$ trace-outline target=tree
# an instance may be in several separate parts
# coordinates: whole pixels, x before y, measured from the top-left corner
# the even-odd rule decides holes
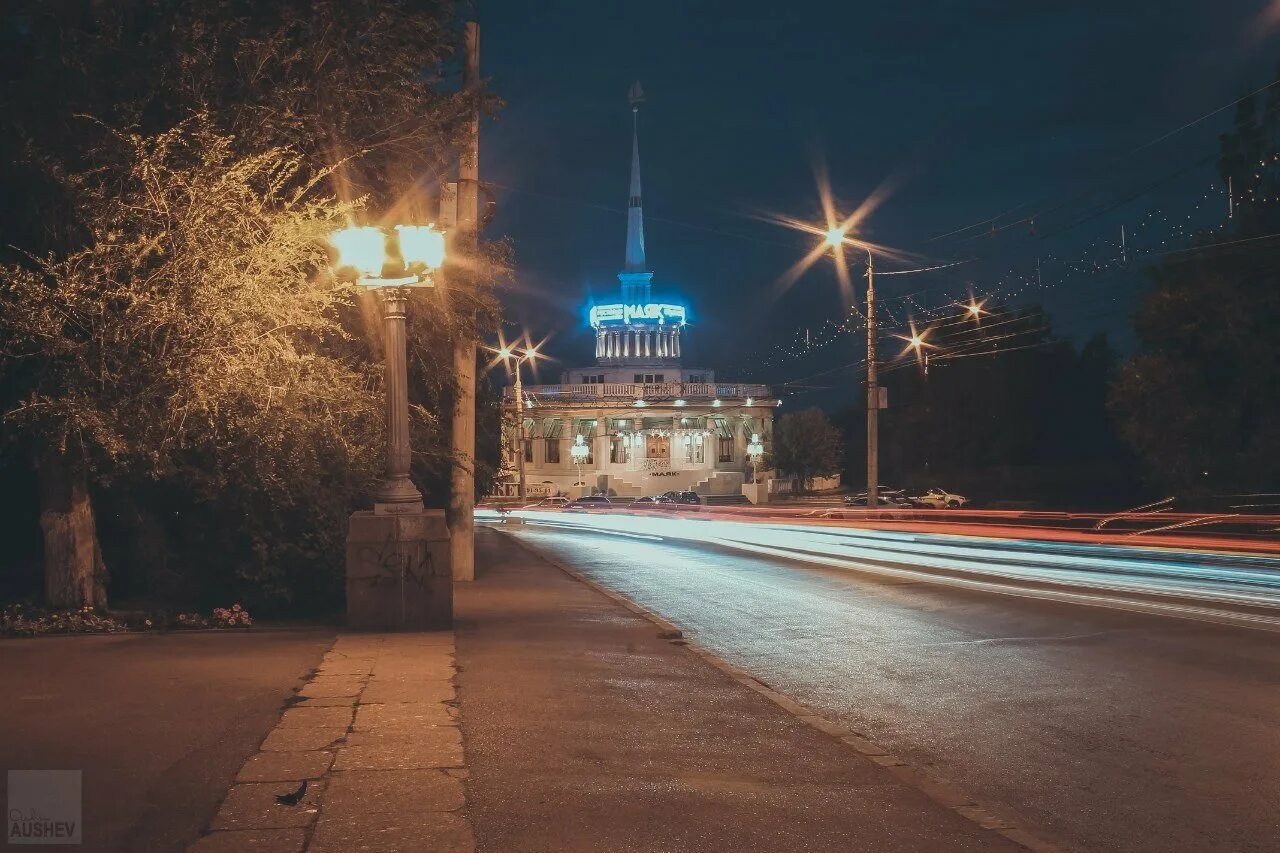
[[[1280,249],[1270,237],[1280,228],[1280,173],[1274,129],[1280,120],[1280,91],[1272,89],[1260,114],[1253,99],[1240,102],[1233,130],[1222,137],[1221,175],[1232,182],[1236,207],[1232,231],[1205,236],[1189,250],[1171,256],[1151,271],[1151,281],[1135,319],[1141,350],[1126,363],[1111,390],[1110,404],[1128,441],[1139,454],[1152,481],[1187,495],[1249,491],[1274,491],[1280,479],[1280,389],[1274,379],[1280,370],[1280,280]]]
[[[456,154],[456,142],[476,96],[445,87],[459,39],[455,5],[447,0],[126,0],[119,2],[14,0],[0,12],[0,193],[25,203],[0,207],[1,259],[34,277],[69,276],[71,258],[104,264],[100,235],[111,231],[103,206],[79,197],[86,179],[103,187],[135,181],[136,152],[119,144],[118,127],[140,144],[164,138],[196,112],[202,115],[200,132],[217,136],[223,170],[285,154],[295,167],[274,174],[276,201],[300,192],[370,220],[429,221],[436,217],[434,197]],[[340,589],[331,570],[342,547],[333,540],[368,473],[363,451],[328,447],[335,434],[302,421],[278,421],[268,432],[288,466],[253,457],[264,446],[241,432],[224,444],[159,445],[147,459],[98,443],[110,429],[79,442],[65,440],[92,425],[81,418],[65,431],[51,431],[55,460],[68,460],[73,486],[91,474],[85,488],[47,489],[46,503],[60,497],[66,518],[92,521],[92,499],[109,502],[108,520],[125,547],[145,533],[183,565],[187,590],[194,568],[220,560],[262,594],[281,599],[302,591]],[[451,464],[448,430],[452,391],[450,338],[475,338],[496,323],[493,285],[507,267],[505,246],[485,246],[486,266],[447,272],[448,288],[413,295],[409,315],[410,374],[415,475],[429,495],[443,490]],[[333,310],[334,329],[307,342],[312,355],[341,360],[362,375],[366,394],[380,394],[381,325],[373,298],[346,296]],[[0,416],[26,454],[48,457],[30,444],[40,435],[23,396],[62,366],[58,354],[27,350],[18,364],[0,366]],[[245,421],[281,412],[282,398],[297,390],[287,382],[246,404]],[[81,412],[115,412],[118,401],[105,385],[84,385]],[[85,577],[83,549],[65,547],[56,553],[81,554],[61,574]],[[381,440],[380,417],[353,440],[361,447]],[[229,248],[193,240],[165,246],[175,252]],[[75,542],[97,540],[98,526],[76,522]],[[127,434],[130,451],[140,450],[153,434]],[[189,176],[171,162],[168,170],[177,188]],[[103,320],[134,321],[131,315],[107,311]],[[261,346],[251,351],[269,361],[279,354]],[[138,530],[121,529],[120,519],[136,518]],[[160,333],[150,344],[170,346],[174,339]],[[88,286],[112,278],[94,274]]]
[[[88,247],[61,256],[51,254],[0,268],[0,370],[16,401],[3,417],[6,435],[38,457],[46,547],[46,598],[55,606],[103,605],[105,581],[88,483],[90,472],[107,481],[141,469],[153,477],[188,476],[187,488],[207,498],[247,471],[261,483],[285,482],[299,465],[344,472],[347,492],[366,481],[374,469],[380,412],[375,372],[351,344],[340,315],[353,305],[353,293],[316,274],[328,264],[322,238],[354,211],[319,190],[324,174],[306,176],[299,155],[277,148],[246,158],[234,153],[231,140],[199,117],[157,137],[119,136],[123,168],[63,178],[91,237]]]
[[[810,490],[814,477],[832,475],[841,469],[843,436],[822,410],[815,408],[784,414],[775,428],[772,457],[778,469],[794,477],[803,490]]]

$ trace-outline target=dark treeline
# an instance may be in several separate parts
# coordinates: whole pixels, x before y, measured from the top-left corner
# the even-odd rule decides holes
[[[936,486],[968,496],[981,505],[1011,501],[1058,507],[1127,506],[1143,496],[1133,455],[1118,436],[1106,408],[1107,387],[1119,363],[1105,336],[1096,336],[1079,349],[1052,336],[1048,317],[1037,308],[985,310],[978,318],[959,316],[941,323],[928,334],[919,359],[912,350],[899,355],[899,340],[888,341],[882,382],[888,389],[889,408],[880,412],[881,483],[920,491]],[[846,473],[850,483],[865,483],[865,408],[860,407],[841,416],[849,437]]]

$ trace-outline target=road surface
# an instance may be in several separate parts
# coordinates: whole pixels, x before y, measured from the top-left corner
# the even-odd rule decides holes
[[[908,760],[1069,849],[1096,851],[1275,851],[1280,843],[1280,633],[1072,603],[996,594],[743,553],[684,541],[529,526],[515,535],[676,623],[694,640],[778,689],[867,735]]]
[[[227,633],[132,634],[0,640],[0,668],[4,697],[0,704],[0,769],[81,769],[84,842],[77,851],[184,851],[204,830],[240,767],[278,720],[284,701],[316,665],[334,638],[332,629]]]

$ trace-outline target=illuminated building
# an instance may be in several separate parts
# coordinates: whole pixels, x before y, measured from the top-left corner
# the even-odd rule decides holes
[[[595,336],[595,364],[563,371],[559,385],[524,385],[523,399],[525,474],[527,496],[599,493],[627,497],[691,490],[705,496],[748,495],[753,501],[766,487],[743,489],[753,470],[748,448],[767,453],[772,439],[772,418],[778,401],[767,386],[722,381],[709,369],[683,366],[682,357],[690,328],[689,313],[681,299],[655,299],[645,253],[637,125],[639,85],[632,88],[633,144],[625,258],[618,299],[589,305],[585,314]],[[510,470],[516,471],[517,429],[507,429]],[[510,413],[516,402],[510,387],[504,399]],[[588,448],[586,452],[570,453],[574,444]],[[513,482],[503,488],[514,494]]]

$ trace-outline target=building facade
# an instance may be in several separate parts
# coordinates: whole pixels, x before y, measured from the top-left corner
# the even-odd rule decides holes
[[[695,491],[704,496],[748,495],[754,501],[767,491],[750,485],[761,455],[771,448],[773,412],[779,402],[767,386],[719,380],[710,369],[684,366],[682,353],[690,331],[687,308],[680,299],[655,299],[645,251],[638,142],[639,85],[632,88],[633,144],[625,256],[617,301],[590,305],[587,313],[595,338],[595,364],[565,370],[558,385],[524,385],[518,421],[514,388],[506,388],[508,465],[513,474],[518,470],[518,453],[524,453],[526,496],[601,494],[633,498],[673,490]],[[504,484],[504,493],[515,494],[515,479]],[[524,437],[520,447],[520,419]]]

